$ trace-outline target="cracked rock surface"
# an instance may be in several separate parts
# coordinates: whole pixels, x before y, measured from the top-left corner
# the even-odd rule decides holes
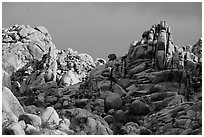
[[[46,28],[42,26],[33,27],[22,25],[15,25],[12,27],[2,29],[2,128],[2,134],[7,135],[114,135],[202,135],[202,38],[192,46],[177,46],[173,44],[170,28],[163,20],[158,24],[154,25],[148,30],[143,33],[141,40],[132,42],[126,55],[118,57],[114,54],[109,55],[109,62],[101,58],[94,59],[88,54],[82,54],[69,48],[64,50],[58,50],[52,42],[51,36]]]

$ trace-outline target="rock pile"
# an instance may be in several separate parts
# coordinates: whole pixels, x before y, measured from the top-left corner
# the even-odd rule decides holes
[[[14,64],[16,61],[6,61],[6,54],[3,54],[3,67],[5,71],[3,73],[3,107],[3,134],[25,134],[62,135],[66,134],[73,135],[130,135],[136,134],[141,135],[152,135],[168,134],[175,135],[179,134],[186,135],[195,135],[202,134],[202,55],[202,38],[193,46],[178,46],[174,45],[170,28],[164,20],[158,24],[153,26],[142,34],[142,40],[131,43],[128,53],[122,57],[118,57],[114,54],[108,55],[109,61],[99,58],[94,61],[88,54],[80,54],[70,49],[58,51],[53,44],[50,45],[42,42],[42,46],[46,52],[41,55],[36,49],[35,56],[28,48],[32,42],[30,35],[29,27],[24,26],[25,30],[17,26],[7,29],[3,29],[3,53],[7,53],[11,49],[9,56],[22,63]],[[47,30],[43,27],[34,28],[36,35],[31,37],[39,40],[41,36],[48,39],[51,44],[51,38]],[[22,55],[24,59],[18,58],[19,53],[27,53]],[[28,40],[25,44],[22,39]],[[15,105],[9,101],[16,102]],[[19,48],[17,43],[21,43]]]

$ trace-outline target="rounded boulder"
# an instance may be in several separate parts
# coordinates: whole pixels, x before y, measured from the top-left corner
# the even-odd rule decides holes
[[[150,111],[150,110],[149,106],[145,104],[139,100],[136,100],[132,102],[131,106],[131,110],[130,110],[133,114],[138,115],[147,115]]]
[[[115,109],[115,110],[119,109],[122,105],[122,100],[119,94],[115,93],[110,93],[107,97],[105,101],[105,104],[107,108],[107,110],[111,109]]]

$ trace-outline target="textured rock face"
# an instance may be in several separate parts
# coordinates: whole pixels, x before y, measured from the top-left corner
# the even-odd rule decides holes
[[[47,107],[45,111],[42,115],[41,118],[43,122],[46,122],[58,125],[59,123],[59,116],[55,110],[53,109],[55,108],[49,107],[48,108]]]
[[[65,116],[69,118],[71,123],[70,128],[71,129],[77,132],[81,133],[83,132],[88,135],[109,135],[113,134],[111,129],[109,127],[105,120],[100,117],[101,116],[94,115],[87,111],[87,110],[76,108],[77,109],[66,110],[63,112]]]
[[[91,56],[86,54],[81,54],[76,51],[73,51],[72,49],[68,49],[66,50],[58,51],[57,58],[58,66],[58,70],[56,71],[61,72],[56,76],[60,79],[62,78],[63,74],[67,73],[71,73],[68,75],[73,75],[69,77],[74,77],[67,81],[71,81],[66,84],[71,85],[72,85],[85,80],[85,79],[88,75],[92,68],[93,69],[95,66],[95,64]],[[64,77],[63,78],[64,80]],[[72,81],[74,82],[71,82]]]
[[[131,107],[132,112],[136,115],[147,115],[150,111],[149,107],[147,105],[142,102],[138,100],[134,100],[136,101],[132,102]]]
[[[2,74],[2,88],[4,86],[10,89],[13,88],[11,86],[11,82],[9,74],[5,71],[3,69]]]
[[[105,102],[106,104],[106,106],[108,110],[111,109],[119,109],[122,105],[122,100],[119,94],[115,93],[110,93],[107,97]]]
[[[20,104],[16,97],[15,97],[11,91],[11,90],[6,87],[3,87],[2,90],[2,97],[3,95],[2,102],[2,111],[6,113],[12,113],[18,117],[20,114],[24,113],[24,109],[23,108]]]
[[[43,83],[40,77],[36,77],[43,71],[44,78],[45,82],[52,81],[52,80],[56,81],[61,79],[63,74],[67,73],[71,73],[70,79],[66,85],[72,85],[82,81],[86,78],[91,69],[95,68],[95,64],[91,56],[86,54],[81,54],[71,49],[64,50],[60,51],[56,49],[55,45],[52,43],[50,34],[46,28],[41,26],[33,28],[29,26],[19,25],[14,26],[7,29],[3,29],[2,32],[3,39],[2,40],[2,56],[3,68],[6,72],[3,74],[8,73],[10,77],[14,73],[12,72],[17,72],[15,76],[13,77],[17,77],[17,79],[13,79],[15,82],[16,80],[22,84],[23,80],[19,78],[18,79],[18,75],[23,75],[24,71],[30,75],[38,70],[41,71],[30,79],[38,82],[35,84]],[[30,81],[30,83],[35,83],[34,81]],[[24,76],[27,77],[27,75]]]
[[[25,113],[23,108],[17,99],[13,94],[10,89],[6,88],[8,87],[3,87],[2,90],[2,127],[6,127],[13,123],[16,123],[18,121],[18,117],[22,114]],[[9,128],[13,129],[13,126],[18,128],[20,126],[16,125],[14,125]],[[15,131],[17,135],[17,133],[19,134],[24,132],[19,131],[19,133],[16,131]]]
[[[121,135],[175,135],[179,134],[184,135],[195,135],[202,134],[202,45],[202,38],[193,46],[188,45],[180,47],[173,44],[170,28],[164,20],[158,24],[153,26],[142,34],[141,40],[131,43],[128,53],[122,57],[118,57],[114,54],[108,55],[109,61],[99,58],[94,61],[88,54],[81,54],[71,49],[58,51],[51,42],[51,38],[46,28],[41,26],[33,28],[28,26],[23,26],[16,25],[10,28],[2,30],[3,68],[2,80],[3,84],[2,95],[2,128],[3,134],[52,135]]]
[[[54,50],[56,49],[54,45],[51,41],[51,37],[47,31],[40,32],[39,29],[33,29],[32,27],[28,26],[20,25],[22,26],[16,25],[5,30],[4,28],[2,31],[2,56],[3,68],[10,74],[16,71],[21,68],[30,61],[36,59],[40,61],[44,53],[47,53],[50,47]]]

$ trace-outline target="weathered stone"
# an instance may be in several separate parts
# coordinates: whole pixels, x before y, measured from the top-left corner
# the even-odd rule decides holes
[[[102,58],[96,58],[94,62],[95,62],[96,66],[96,67],[104,65],[106,62],[106,60]]]
[[[191,117],[187,115],[183,115],[179,116],[179,119],[190,119]]]
[[[192,110],[188,110],[187,113],[188,116],[192,117],[196,116],[196,112]]]
[[[78,132],[83,131],[87,134],[90,135],[104,135],[113,134],[112,129],[111,131],[107,123],[108,122],[103,121],[105,120],[99,116],[91,114],[91,113],[84,109],[76,108],[74,109],[68,110],[64,110],[66,115],[67,112],[68,116],[67,118],[70,119],[71,125],[70,123],[70,128],[72,127],[73,130]],[[80,126],[80,129],[78,129],[76,128]]]
[[[166,96],[165,92],[162,92],[158,93],[153,93],[149,95],[152,101],[158,101],[162,100],[166,97],[165,94]]]
[[[178,117],[182,115],[186,115],[186,111],[181,111],[177,113],[177,115]]]
[[[40,60],[42,57],[44,52],[41,50],[42,49],[38,47],[38,45],[32,43],[27,46],[28,50],[34,59]]]
[[[51,102],[52,103],[58,100],[58,97],[53,96],[55,97],[51,96],[47,96],[45,99],[46,102]]]
[[[184,130],[179,134],[182,135],[187,135],[191,133],[193,131],[191,130],[193,129],[189,128],[185,130]]]
[[[33,28],[45,34],[49,33],[48,32],[48,31],[45,27],[41,26],[40,26]]]
[[[110,61],[113,60],[114,60],[118,57],[114,54],[109,54],[108,57]]]
[[[140,131],[139,126],[137,123],[130,122],[128,123],[124,126],[122,128],[125,132],[127,135],[139,135]]]
[[[155,80],[154,78],[152,82],[156,84],[157,83],[170,81],[171,82],[179,82],[177,83],[181,82],[184,82],[185,78],[186,79],[184,74],[186,73],[182,70],[178,69],[166,69],[168,70],[164,70],[156,72],[152,72],[152,74],[156,76]]]
[[[180,95],[176,95],[168,104],[169,106],[174,105],[178,105],[184,102],[184,96]]]
[[[79,54],[79,56],[81,59],[82,60],[87,63],[91,66],[95,67],[95,64],[93,59],[90,55],[86,54]]]
[[[130,59],[131,57],[131,61],[134,61],[140,59],[146,59],[150,57],[149,53],[148,55],[147,46],[149,45],[142,43],[140,44],[142,45],[137,45],[134,49],[134,51],[132,53]]]
[[[62,108],[62,104],[59,102],[57,102],[54,106],[55,109],[61,109]]]
[[[19,123],[14,123],[10,125],[5,129],[4,130],[3,132],[8,135],[13,135],[11,134],[16,135],[25,135],[24,129],[23,129]]]
[[[42,132],[42,135],[68,135],[62,131],[54,129],[55,130],[51,129],[46,128],[46,130],[45,128]]]
[[[19,35],[22,37],[26,37],[28,34],[28,30],[24,27],[26,26],[22,26],[20,32],[19,30]]]
[[[200,128],[200,125],[198,123],[194,123],[196,124],[193,124],[192,129],[194,130]]]
[[[12,87],[11,86],[11,82],[9,74],[7,72],[3,70],[2,73],[2,87],[4,87],[4,86],[10,89],[10,91]]]
[[[147,115],[150,111],[149,107],[145,104],[142,102],[138,100],[134,100],[136,101],[132,102],[131,106],[131,110],[130,110],[133,114],[138,115]]]
[[[179,112],[184,110],[184,106],[178,106],[169,111],[169,113],[176,114]]]
[[[26,124],[28,124],[32,125],[37,128],[39,128],[41,126],[42,122],[40,117],[36,115],[32,114],[23,114],[19,116],[19,121],[22,120],[24,120]]]
[[[12,123],[16,123],[18,120],[18,118],[14,113],[10,112],[6,113],[8,112],[2,112],[2,127],[9,125]]]
[[[27,106],[33,104],[37,106],[53,106],[59,110],[67,112],[62,116],[63,120],[67,117],[70,121],[66,124],[60,119],[57,113],[48,112],[50,116],[46,116],[47,120],[42,121],[44,125],[48,120],[48,127],[40,134],[85,134],[113,134],[109,127],[114,130],[114,134],[145,134],[149,134],[153,131],[151,134],[202,134],[202,105],[201,82],[197,75],[201,73],[201,63],[196,66],[196,63],[202,61],[202,40],[192,48],[179,48],[173,44],[169,29],[159,24],[154,26],[144,33],[141,40],[131,44],[128,54],[119,58],[111,57],[109,62],[99,58],[95,64],[90,56],[86,54],[80,54],[72,49],[62,50],[57,50],[51,41],[51,37],[48,33],[47,29],[41,26],[34,29],[29,26],[28,27],[16,25],[7,29],[2,30],[2,66],[5,72],[3,72],[3,85],[11,90],[16,96],[24,95],[18,98],[23,105],[24,103],[26,112],[39,115],[41,111],[43,116],[45,109]],[[2,125],[3,129],[14,123],[19,123],[24,130],[25,126],[25,120],[30,130],[25,134],[38,134],[37,128],[40,124],[34,127],[31,118],[17,118],[13,110],[7,108],[11,103],[3,97]],[[189,89],[194,90],[196,95],[189,95],[190,102],[184,102],[184,97]],[[178,63],[184,64],[184,57],[185,53],[187,57],[185,68],[179,69],[170,69],[172,66],[177,68]],[[113,66],[114,86],[110,85],[110,71]],[[126,124],[126,130],[122,129],[123,124],[130,121],[138,122],[140,126],[132,124]],[[85,110],[79,109],[67,110],[67,108],[74,108],[77,107],[82,107],[87,109],[90,113]],[[189,81],[193,83],[186,85],[187,73],[190,74]],[[25,99],[24,94],[30,95],[30,91],[35,96]],[[181,52],[182,59],[179,63],[178,56]],[[98,114],[105,118],[106,121],[100,117],[92,114]],[[67,75],[64,83],[62,75]],[[144,117],[140,115],[147,115],[151,111],[152,114]],[[164,49],[167,43],[169,44],[168,49]],[[22,117],[26,113],[19,113]],[[14,130],[6,130],[9,131],[14,134]],[[137,99],[140,103],[134,103]],[[51,129],[56,127],[60,130]],[[112,124],[108,126],[107,121]],[[167,38],[164,36],[168,33]],[[78,83],[86,80],[86,82]],[[109,103],[106,102],[109,98]],[[194,130],[189,131],[190,128]],[[163,71],[157,71],[158,69]]]
[[[202,135],[202,128],[198,128],[200,129],[196,129],[191,132],[191,135]]]
[[[59,121],[59,116],[53,107],[47,107],[45,111],[42,115],[41,118],[43,123],[44,122],[48,122],[49,123],[58,125]]]
[[[122,105],[122,100],[119,94],[115,93],[110,93],[107,97],[105,101],[106,106],[108,110],[111,109],[119,109]]]
[[[59,126],[61,130],[67,130],[68,132],[70,125],[70,120],[65,118],[64,119],[59,121]]]
[[[104,120],[108,123],[112,123],[114,121],[114,117],[112,115],[108,115],[104,117]]]
[[[104,71],[103,71],[101,75],[104,77],[110,77],[111,74],[110,73],[109,69]]]
[[[53,80],[54,79],[54,75],[52,71],[53,70],[48,69],[45,73],[44,76],[45,82],[48,82]]]
[[[18,117],[19,115],[24,113],[24,109],[23,108],[20,104],[16,97],[13,94],[7,87],[3,87],[2,90],[2,111],[6,113],[12,113],[16,115]]]
[[[63,107],[68,107],[69,103],[67,100],[63,102]]]
[[[98,89],[99,89],[103,91],[111,90],[111,88],[110,81],[106,80],[102,80],[104,81],[100,81],[97,83]]]
[[[113,114],[115,110],[114,109],[110,109],[108,112],[108,114],[113,115]]]
[[[191,107],[191,109],[197,112],[198,111],[202,111],[202,101],[200,101],[198,102]]]
[[[45,100],[45,96],[44,98],[45,95],[41,93],[40,93],[37,98],[39,98],[37,99],[41,102],[44,102]]]
[[[31,106],[26,106],[25,108],[25,112],[32,114],[39,114],[40,110],[40,109],[33,105],[29,105]]]
[[[32,135],[39,134],[39,130],[37,129],[35,129],[37,128],[29,124],[26,124],[26,126],[25,130],[26,134]]]
[[[26,128],[26,124],[25,121],[21,120],[22,121],[18,121],[19,125],[24,129]]]
[[[113,93],[116,93],[120,95],[121,96],[122,96],[126,95],[126,91],[120,86],[118,84],[114,84],[112,88]]]
[[[117,84],[119,85],[124,89],[128,88],[131,84],[130,79],[124,79],[120,78],[122,79],[117,80]]]
[[[125,89],[129,92],[132,91],[136,91],[137,89],[135,85],[136,84],[133,84],[131,85]]]
[[[141,64],[137,66],[136,66],[132,69],[130,70],[128,74],[129,74],[129,77],[133,76],[133,75],[142,71],[146,69],[146,63],[145,62]]]
[[[115,114],[114,113],[114,117],[118,120],[121,121],[125,120],[125,112],[122,110],[117,110]]]
[[[186,123],[186,119],[180,119],[175,121],[176,123],[179,127],[183,127]]]
[[[49,93],[49,89],[50,91],[52,87],[52,89],[57,88],[58,88],[57,83],[58,82],[53,81],[49,81],[51,82],[44,83],[40,85],[39,86],[39,90],[42,92],[46,94],[47,93]]]
[[[69,70],[68,72],[63,75],[60,81],[60,85],[65,86],[67,86],[79,83],[80,81],[77,77],[76,73],[72,70]]]
[[[152,133],[152,131],[151,130],[144,127],[142,128],[140,128],[140,135],[151,135]]]
[[[110,94],[113,92],[109,91],[100,91],[100,98],[102,99],[106,99],[109,95]]]

